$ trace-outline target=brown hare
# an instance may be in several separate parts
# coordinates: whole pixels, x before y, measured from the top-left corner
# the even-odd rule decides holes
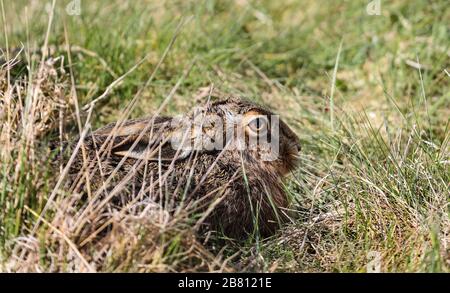
[[[288,217],[286,211],[289,202],[282,184],[282,178],[296,167],[300,148],[299,140],[295,133],[273,113],[251,102],[236,98],[229,98],[209,103],[180,117],[166,117],[158,116],[113,123],[88,134],[84,140],[84,152],[80,150],[69,171],[72,185],[80,189],[88,184],[92,197],[88,200],[104,200],[115,206],[122,206],[134,200],[145,200],[163,205],[165,209],[174,212],[180,209],[189,208],[199,212],[203,217],[200,231],[222,231],[225,235],[236,238],[241,238],[258,230],[264,237],[272,234]]]

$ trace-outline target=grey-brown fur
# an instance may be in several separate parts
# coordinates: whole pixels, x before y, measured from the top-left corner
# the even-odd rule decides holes
[[[172,117],[152,117],[127,121],[120,126],[113,123],[88,134],[84,141],[84,153],[79,151],[76,159],[70,170],[70,184],[79,191],[91,193],[92,201],[100,202],[109,196],[108,205],[121,206],[131,202],[150,200],[164,205],[165,209],[174,213],[181,207],[204,212],[213,204],[201,227],[201,231],[212,230],[221,230],[228,236],[240,238],[254,231],[256,218],[261,235],[271,235],[287,217],[285,209],[289,203],[281,183],[284,176],[296,167],[298,152],[300,148],[298,138],[284,122],[280,121],[280,153],[278,161],[262,162],[257,150],[209,150],[190,151],[187,155],[168,147],[164,140],[179,134],[176,127],[170,124]],[[253,111],[267,116],[273,113],[255,104],[235,98],[230,98],[215,102],[201,108],[203,114],[232,115],[244,114]],[[188,112],[187,117],[196,115]],[[137,143],[132,151],[132,144]],[[146,153],[153,149],[152,154]]]

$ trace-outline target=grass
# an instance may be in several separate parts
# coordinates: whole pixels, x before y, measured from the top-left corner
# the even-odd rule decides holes
[[[380,16],[366,15],[367,1],[286,1],[282,3],[270,1],[82,1],[81,15],[70,16],[65,11],[66,1],[57,1],[50,27],[47,1],[3,1],[1,45],[6,60],[15,56],[11,48],[23,46],[27,54],[47,43],[53,50],[52,57],[65,56],[45,66],[35,57],[29,72],[18,64],[9,70],[3,65],[0,77],[0,140],[1,146],[0,215],[1,271],[85,271],[96,269],[102,271],[312,271],[365,272],[374,255],[381,258],[381,272],[448,272],[450,266],[449,173],[450,61],[449,25],[450,12],[445,1],[408,1],[382,2]],[[206,247],[193,236],[192,215],[184,214],[166,224],[164,215],[152,214],[142,218],[114,219],[116,228],[107,242],[87,250],[80,250],[61,220],[61,211],[72,207],[74,195],[55,186],[63,169],[53,163],[57,154],[48,147],[50,142],[75,138],[88,118],[94,129],[119,118],[128,102],[137,97],[131,118],[154,113],[193,62],[192,67],[163,111],[167,114],[183,113],[195,105],[210,85],[227,94],[244,96],[271,106],[297,133],[303,143],[301,167],[285,182],[296,218],[270,239],[250,239],[244,243],[229,241],[223,246]],[[112,90],[94,105],[91,117],[83,107],[100,96],[114,83]],[[47,205],[40,226],[35,222]],[[70,63],[66,48],[67,42],[71,45]],[[113,82],[138,65],[118,83]],[[153,81],[146,82],[155,70]]]

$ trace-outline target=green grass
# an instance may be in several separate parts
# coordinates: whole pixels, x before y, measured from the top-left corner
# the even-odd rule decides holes
[[[450,63],[450,10],[446,1],[381,1],[381,16],[369,16],[366,12],[367,1],[199,1],[82,1],[82,10],[79,16],[66,15],[64,8],[69,1],[57,1],[48,43],[56,48],[55,56],[64,54],[67,73],[68,63],[64,25],[72,48],[73,73],[78,101],[81,107],[101,95],[110,84],[145,57],[143,63],[126,77],[108,96],[96,105],[91,122],[95,128],[116,120],[135,94],[139,93],[136,107],[130,116],[137,117],[154,112],[194,60],[195,64],[164,111],[169,114],[185,112],[195,105],[199,90],[212,84],[223,93],[248,97],[271,107],[296,131],[303,144],[301,166],[285,184],[293,203],[296,220],[270,239],[227,244],[222,257],[236,255],[226,265],[232,270],[283,271],[365,271],[372,251],[381,254],[381,271],[403,271],[448,272],[450,266],[449,171]],[[55,185],[59,170],[51,165],[51,153],[46,146],[47,142],[59,136],[57,119],[62,109],[48,105],[49,119],[33,120],[46,129],[29,137],[16,120],[7,98],[6,74],[0,83],[1,144],[9,143],[1,152],[0,207],[0,236],[3,270],[7,270],[12,256],[13,238],[30,233],[37,219],[30,210],[40,213]],[[26,48],[37,48],[44,44],[49,18],[44,1],[4,1],[6,20],[2,21],[11,48],[24,44]],[[154,265],[147,270],[218,270],[217,266],[197,265],[206,259],[213,264],[211,252],[187,239],[188,247],[196,247],[195,257],[186,259],[183,237],[188,230],[182,222],[174,234],[160,235],[163,245],[159,254],[143,255],[138,249],[133,257]],[[63,138],[71,138],[78,134],[73,100],[69,94],[70,80],[58,80],[62,85],[66,103]],[[139,270],[118,241],[111,246],[116,253],[105,270]],[[174,37],[175,41],[151,83],[143,87]],[[48,270],[50,257],[41,244],[40,260]],[[6,48],[5,34],[0,34],[1,47]],[[52,210],[44,217],[50,222],[56,211]],[[88,114],[81,110],[82,123]],[[26,111],[17,106],[17,114]]]

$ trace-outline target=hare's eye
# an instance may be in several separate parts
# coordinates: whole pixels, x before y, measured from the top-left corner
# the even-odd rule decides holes
[[[252,132],[258,133],[265,132],[267,129],[268,122],[266,117],[262,116],[258,116],[258,117],[253,118],[249,121],[248,126]]]

